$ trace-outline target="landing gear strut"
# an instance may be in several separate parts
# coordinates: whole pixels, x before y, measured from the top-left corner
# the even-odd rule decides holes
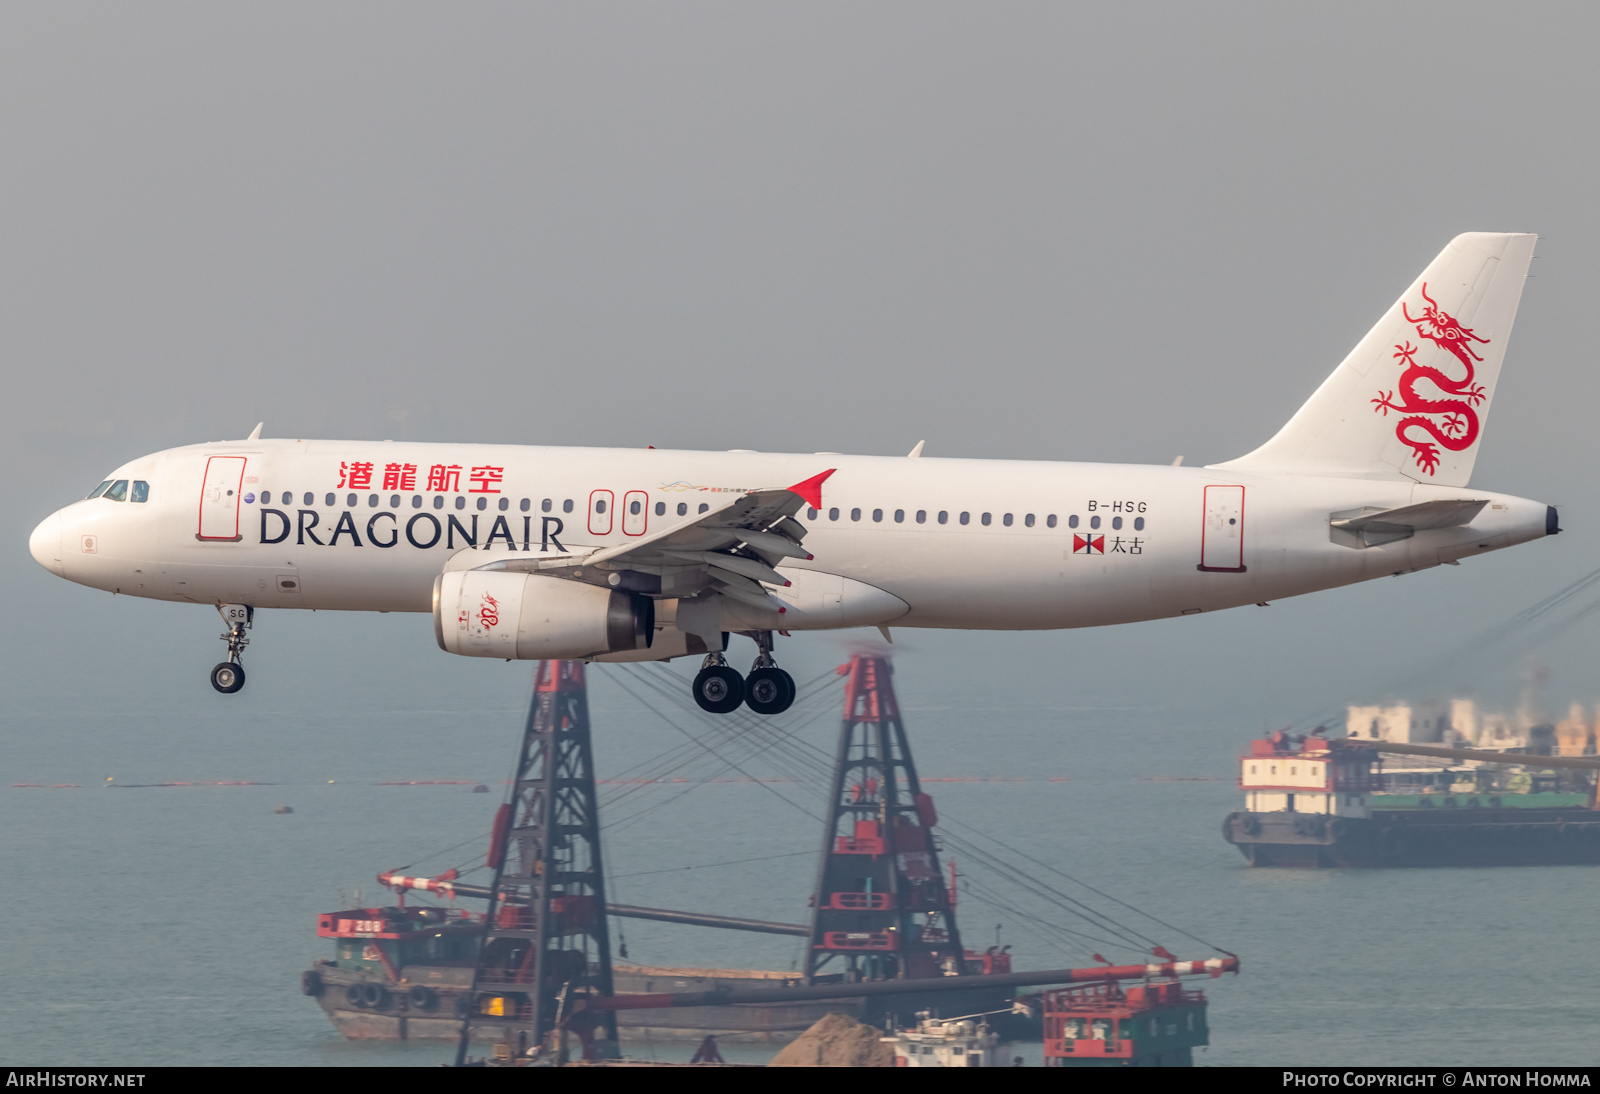
[[[218,664],[211,670],[210,679],[215,690],[223,694],[237,693],[245,684],[245,673],[241,663],[242,651],[250,643],[244,632],[253,626],[253,608],[245,605],[218,605],[218,610],[229,630],[219,637],[227,644],[228,660]]]
[[[796,686],[791,676],[776,665],[772,653],[772,631],[760,631],[753,634],[759,648],[759,653],[750,673],[744,681],[744,702],[756,713],[764,715],[780,714],[790,708],[795,698]]]

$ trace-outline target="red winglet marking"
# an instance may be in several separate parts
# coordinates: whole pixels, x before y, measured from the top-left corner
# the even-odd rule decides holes
[[[793,493],[797,494],[813,508],[822,509],[821,486],[831,475],[835,473],[836,469],[830,469],[788,488]]]

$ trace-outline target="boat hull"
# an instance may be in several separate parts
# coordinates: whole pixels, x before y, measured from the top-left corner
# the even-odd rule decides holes
[[[1355,867],[1500,866],[1600,864],[1600,813],[1584,808],[1438,808],[1375,810],[1371,818],[1327,817],[1315,814],[1234,812],[1224,820],[1223,834],[1253,866],[1314,868]]]
[[[407,966],[399,982],[361,969],[343,969],[331,962],[319,962],[303,981],[306,993],[314,996],[333,1025],[349,1040],[457,1040],[470,989],[472,968]],[[828,1013],[842,1013],[860,1020],[882,1022],[887,1014],[910,1015],[928,1008],[961,1014],[1010,1006],[1011,990],[990,988],[928,996],[887,996],[865,999],[859,997],[780,1004],[758,1004],[626,1010],[617,1012],[619,1033],[627,1037],[696,1040],[710,1033],[727,1042],[779,1043],[795,1039]],[[752,981],[799,983],[796,974],[739,970],[677,969],[621,965],[614,967],[613,978],[618,994],[694,992],[752,986]],[[351,987],[369,984],[383,990],[378,1002],[365,1005],[352,1000]],[[418,985],[429,988],[428,1009],[418,1008],[410,994]],[[1006,1027],[1006,1033],[1027,1035]]]

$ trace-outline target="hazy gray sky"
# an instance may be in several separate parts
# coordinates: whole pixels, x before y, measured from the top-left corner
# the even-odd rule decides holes
[[[222,649],[210,610],[109,597],[50,577],[27,554],[28,531],[124,459],[167,446],[242,435],[263,418],[269,435],[902,453],[925,437],[930,455],[1201,463],[1240,455],[1273,433],[1449,238],[1466,230],[1538,231],[1541,241],[1473,482],[1561,505],[1566,535],[1451,568],[1204,618],[1049,635],[904,635],[902,693],[908,702],[1239,704],[1243,730],[1348,698],[1598,565],[1593,434],[1599,384],[1589,330],[1597,288],[1595,11],[1587,5],[807,4],[6,4],[0,14],[0,347],[8,550],[0,559],[7,618],[0,672],[13,711],[71,705],[264,710],[306,701],[367,706],[470,694],[521,702],[526,673],[439,653],[426,617],[267,616],[256,628],[247,692],[224,701],[205,682]],[[1598,696],[1592,628],[1542,651],[1556,671],[1552,693]],[[808,636],[788,645],[797,670],[838,657],[839,639]],[[1510,666],[1480,676],[1490,689],[1515,684]]]

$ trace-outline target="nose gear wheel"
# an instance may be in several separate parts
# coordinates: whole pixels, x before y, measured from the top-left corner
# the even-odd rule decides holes
[[[241,665],[235,662],[229,661],[217,664],[211,671],[210,675],[212,686],[221,694],[233,694],[241,689],[245,681],[245,673]]]

